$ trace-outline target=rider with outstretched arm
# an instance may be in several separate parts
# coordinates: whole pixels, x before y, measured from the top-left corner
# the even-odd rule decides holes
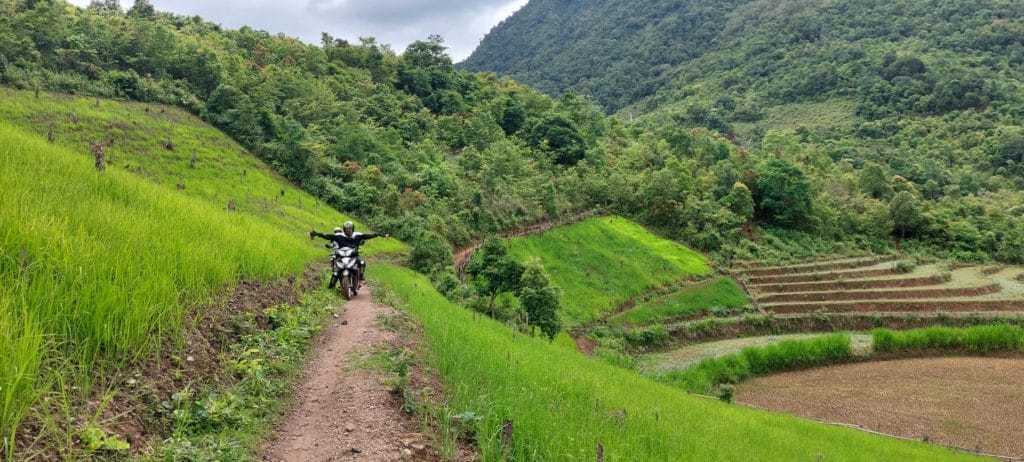
[[[350,221],[344,223],[343,228],[334,228],[334,234],[324,234],[311,230],[309,234],[310,238],[319,237],[327,240],[334,244],[335,248],[342,248],[346,247],[355,249],[357,258],[359,258],[360,274],[360,279],[365,279],[365,262],[358,254],[359,247],[368,240],[380,237],[390,237],[388,233],[380,234],[371,233],[365,234],[355,232],[354,224]]]

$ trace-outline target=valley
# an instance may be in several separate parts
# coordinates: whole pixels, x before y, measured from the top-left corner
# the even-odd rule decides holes
[[[146,0],[92,2],[85,7],[59,0],[0,2],[0,461],[513,460],[1014,460],[1024,455],[1013,431],[1021,422],[1018,364],[1024,352],[1024,157],[1021,5],[1008,1],[809,2],[744,0],[644,2],[532,0],[494,28],[467,61],[454,63],[442,36],[431,35],[398,51],[369,37],[351,41],[324,33],[316,44],[246,26],[234,30],[195,15],[158,11]],[[329,233],[349,221],[357,232],[382,233],[358,252],[367,261],[366,286],[352,299],[329,286],[332,253],[309,232]]]

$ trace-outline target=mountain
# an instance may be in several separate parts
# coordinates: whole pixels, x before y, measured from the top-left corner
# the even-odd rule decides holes
[[[941,113],[956,109],[975,108],[1006,99],[1013,93],[1024,58],[1021,19],[1024,7],[1018,2],[1000,0],[960,1],[919,0],[895,2],[871,1],[739,0],[701,1],[685,0],[593,1],[534,0],[492,30],[462,66],[473,71],[494,71],[554,94],[571,91],[592,96],[612,113],[632,105],[645,112],[695,93],[734,98],[731,103],[723,101],[724,110],[734,114],[736,105],[748,109],[774,103],[844,97],[870,102],[872,97],[884,94],[901,101],[898,109]]]
[[[648,0],[635,1],[613,0],[533,0],[512,16],[495,27],[481,42],[480,46],[460,65],[470,71],[494,71],[552,94],[571,91],[592,96],[611,112],[651,95],[664,86],[669,73],[675,67],[702,56],[724,31],[729,14],[745,2],[741,0],[705,1],[677,0],[664,1]]]
[[[637,129],[669,132],[698,127],[721,133],[741,149],[766,161],[775,158],[792,163],[811,178],[813,216],[829,208],[879,217],[902,209],[891,201],[902,193],[901,202],[914,196],[929,215],[990,217],[1002,223],[1014,223],[1024,210],[1018,193],[1024,186],[1024,22],[1024,3],[1003,0],[819,1],[786,0],[780,1],[587,1],[535,0],[492,30],[462,67],[471,71],[495,71],[555,95],[568,92],[589,97]],[[946,222],[939,233],[993,242],[1009,235],[979,222],[965,227]],[[761,217],[766,203],[751,180],[764,172],[735,176],[751,189]],[[897,222],[895,234],[898,239],[913,234]],[[792,202],[775,211],[797,210]]]
[[[115,2],[96,2],[84,9],[51,0],[0,2],[0,83],[8,87],[176,105],[216,127],[318,200],[414,244],[462,247],[495,232],[592,209],[615,212],[720,258],[791,258],[856,249],[886,250],[900,243],[962,259],[1024,261],[1021,197],[1022,105],[1019,101],[1018,44],[1020,6],[1007,2],[900,3],[700,2],[532,2],[492,32],[468,66],[494,43],[507,42],[500,50],[512,66],[564,66],[552,74],[564,79],[619,73],[615,84],[603,83],[597,88],[622,93],[613,106],[600,107],[588,98],[566,93],[553,98],[514,80],[457,68],[438,39],[413,43],[400,55],[370,38],[354,44],[325,35],[319,46],[245,27],[233,31],[203,20],[134,7],[124,13]],[[942,40],[973,46],[983,36],[1001,48],[986,55],[957,51]],[[822,25],[816,34],[794,36],[795,20]],[[905,15],[907,35],[880,34]],[[971,28],[971,35],[935,33],[954,27]],[[642,95],[630,94],[644,81],[652,82]],[[603,112],[618,107],[618,118]],[[823,83],[818,91],[802,84]]]

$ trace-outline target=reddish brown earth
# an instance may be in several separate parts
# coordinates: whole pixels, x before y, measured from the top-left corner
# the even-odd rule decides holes
[[[939,300],[872,301],[850,302],[818,302],[775,304],[761,305],[766,310],[777,314],[798,313],[811,313],[819,310],[834,313],[860,312],[865,313],[885,313],[900,312],[904,313],[927,312],[1015,312],[1024,311],[1024,300],[948,300]]]
[[[834,291],[822,292],[795,292],[771,294],[757,297],[759,302],[766,303],[809,302],[834,301],[922,299],[956,297],[972,297],[993,294],[1001,291],[1001,285],[994,283],[971,287],[946,287],[917,289],[883,290]]]
[[[847,280],[785,284],[752,285],[751,288],[757,292],[765,294],[780,293],[830,291],[911,287],[917,287],[944,284],[945,280],[938,276],[926,276],[922,277],[896,278],[856,280]]]
[[[325,330],[322,342],[309,362],[306,375],[297,385],[293,409],[279,421],[276,434],[264,447],[263,461],[376,461],[431,460],[435,458],[426,447],[417,422],[401,410],[401,404],[383,381],[384,377],[381,372],[355,368],[358,357],[352,354],[355,350],[397,341],[395,334],[376,327],[378,316],[391,312],[391,308],[382,307],[371,300],[369,287],[365,287],[357,297],[346,304],[344,314]]]
[[[891,275],[896,273],[895,269],[887,268],[881,269],[865,269],[846,271],[791,274],[772,276],[753,277],[748,281],[753,285],[778,284],[826,281],[834,281],[842,278],[847,279],[871,278]]]
[[[883,256],[856,260],[837,262],[832,262],[826,261],[792,265],[751,269],[746,269],[741,272],[751,277],[777,276],[792,274],[798,274],[833,271],[860,268],[875,265],[884,262],[893,261],[895,257],[887,256]]]
[[[853,364],[760,377],[740,385],[736,392],[735,401],[767,409],[823,421],[858,425],[871,430],[913,439],[930,441],[993,454],[1022,457],[1024,453],[1024,359],[951,357],[947,358],[911,359]]]

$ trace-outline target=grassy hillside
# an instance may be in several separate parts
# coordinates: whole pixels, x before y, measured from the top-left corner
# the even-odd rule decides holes
[[[752,305],[749,298],[737,282],[729,277],[722,276],[683,289],[677,292],[645,302],[629,310],[608,319],[613,323],[628,325],[637,325],[666,322],[676,319],[699,315],[705,315],[715,310],[726,312]]]
[[[655,236],[641,226],[626,219],[612,216],[589,219],[569,226],[557,228],[539,235],[509,239],[509,254],[522,263],[534,258],[539,259],[554,283],[563,290],[562,303],[565,315],[571,324],[582,324],[595,320],[624,301],[658,287],[710,273],[711,269],[704,256],[677,243]]]
[[[468,412],[481,418],[471,427],[485,460],[536,460],[559,461],[594,460],[599,443],[610,460],[820,460],[839,461],[868,460],[968,460],[973,458],[937,447],[881,437],[849,429],[818,424],[783,415],[766,413],[695,397],[534,337],[515,336],[505,326],[457,307],[434,290],[427,279],[408,270],[380,264],[371,268],[371,278],[393,290],[422,324],[432,365],[444,378],[453,416]],[[501,449],[501,425],[508,418],[515,423],[510,449]]]
[[[267,279],[297,272],[325,253],[304,236],[309,227],[340,223],[348,218],[314,200],[271,174],[268,169],[217,132],[174,109],[134,105],[47,95],[35,101],[28,93],[4,91],[0,112],[0,263],[0,434],[8,441],[39,391],[46,390],[56,374],[64,375],[65,385],[86,379],[99,359],[112,366],[148,357],[163,347],[173,348],[184,323],[194,315],[187,307],[198,305],[240,278]],[[116,140],[106,154],[113,159],[105,173],[98,173],[86,144],[113,136]],[[370,253],[404,248],[394,241],[377,241]],[[47,130],[51,123],[57,127],[54,144],[28,130]],[[171,138],[175,150],[165,150],[160,141]],[[227,210],[228,200],[236,200],[237,212]],[[195,168],[188,167],[194,152]],[[173,184],[184,181],[184,191]],[[43,366],[51,373],[39,375]]]

